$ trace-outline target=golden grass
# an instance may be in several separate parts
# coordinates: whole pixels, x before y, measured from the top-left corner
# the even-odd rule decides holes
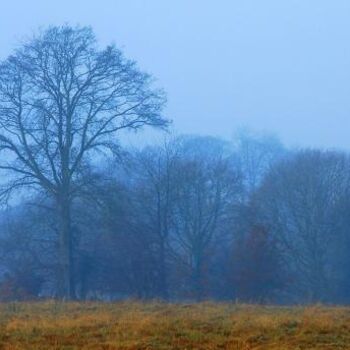
[[[193,304],[175,304],[123,302],[111,304],[105,303],[61,303],[53,302],[0,304],[0,349],[119,349],[123,350],[140,349],[180,349],[228,349],[232,350],[265,349],[271,350],[298,349],[350,349],[350,308],[330,308],[318,306],[305,308],[299,307],[290,308],[211,303]]]

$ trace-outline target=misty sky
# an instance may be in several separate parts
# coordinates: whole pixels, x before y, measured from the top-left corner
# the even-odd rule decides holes
[[[5,58],[20,39],[41,27],[51,24],[71,24],[92,25],[100,42],[106,44],[113,41],[124,50],[127,56],[138,61],[140,67],[153,74],[168,94],[167,114],[174,122],[175,129],[180,132],[217,135],[230,138],[238,127],[247,127],[257,131],[269,131],[277,134],[289,145],[340,147],[350,149],[350,0],[176,0],[171,1],[157,0],[5,0],[1,2],[0,23],[0,57]]]

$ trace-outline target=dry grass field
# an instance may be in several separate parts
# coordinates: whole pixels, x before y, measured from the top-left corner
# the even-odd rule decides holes
[[[22,303],[0,304],[0,349],[138,349],[233,349],[269,349],[350,349],[350,308],[330,308],[318,306],[305,308],[261,307],[230,304],[205,303],[191,305],[183,304],[175,305],[171,304],[126,302],[110,304],[106,303],[69,303],[43,302],[41,303]]]

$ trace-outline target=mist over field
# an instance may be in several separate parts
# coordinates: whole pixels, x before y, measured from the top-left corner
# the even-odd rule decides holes
[[[0,300],[9,301],[50,299],[111,301],[129,299],[193,302],[206,300],[287,305],[323,303],[346,304],[350,302],[350,196],[349,118],[350,74],[349,65],[350,3],[346,1],[223,1],[219,3],[198,1],[169,3],[151,1],[29,2],[15,0],[4,4],[0,16],[0,196]]]
[[[14,0],[1,3],[0,24],[0,349],[8,349],[211,350],[350,349],[350,41],[350,2],[346,0],[226,0],[218,1],[104,0],[74,1]]]

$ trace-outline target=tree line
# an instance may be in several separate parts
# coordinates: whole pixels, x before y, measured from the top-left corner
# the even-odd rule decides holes
[[[0,214],[0,300],[15,300],[54,297],[64,299],[93,299],[112,300],[128,298],[199,301],[209,299],[269,303],[310,303],[314,302],[347,303],[350,298],[350,270],[348,265],[350,247],[349,222],[350,160],[347,152],[311,149],[288,149],[275,137],[240,132],[231,142],[210,136],[165,134],[163,141],[144,147],[124,147],[118,140],[123,132],[148,126],[170,130],[170,121],[164,117],[165,93],[154,86],[151,76],[140,71],[135,62],[127,59],[115,45],[100,50],[91,28],[50,27],[36,35],[0,64],[0,142],[1,198],[5,204]]]

